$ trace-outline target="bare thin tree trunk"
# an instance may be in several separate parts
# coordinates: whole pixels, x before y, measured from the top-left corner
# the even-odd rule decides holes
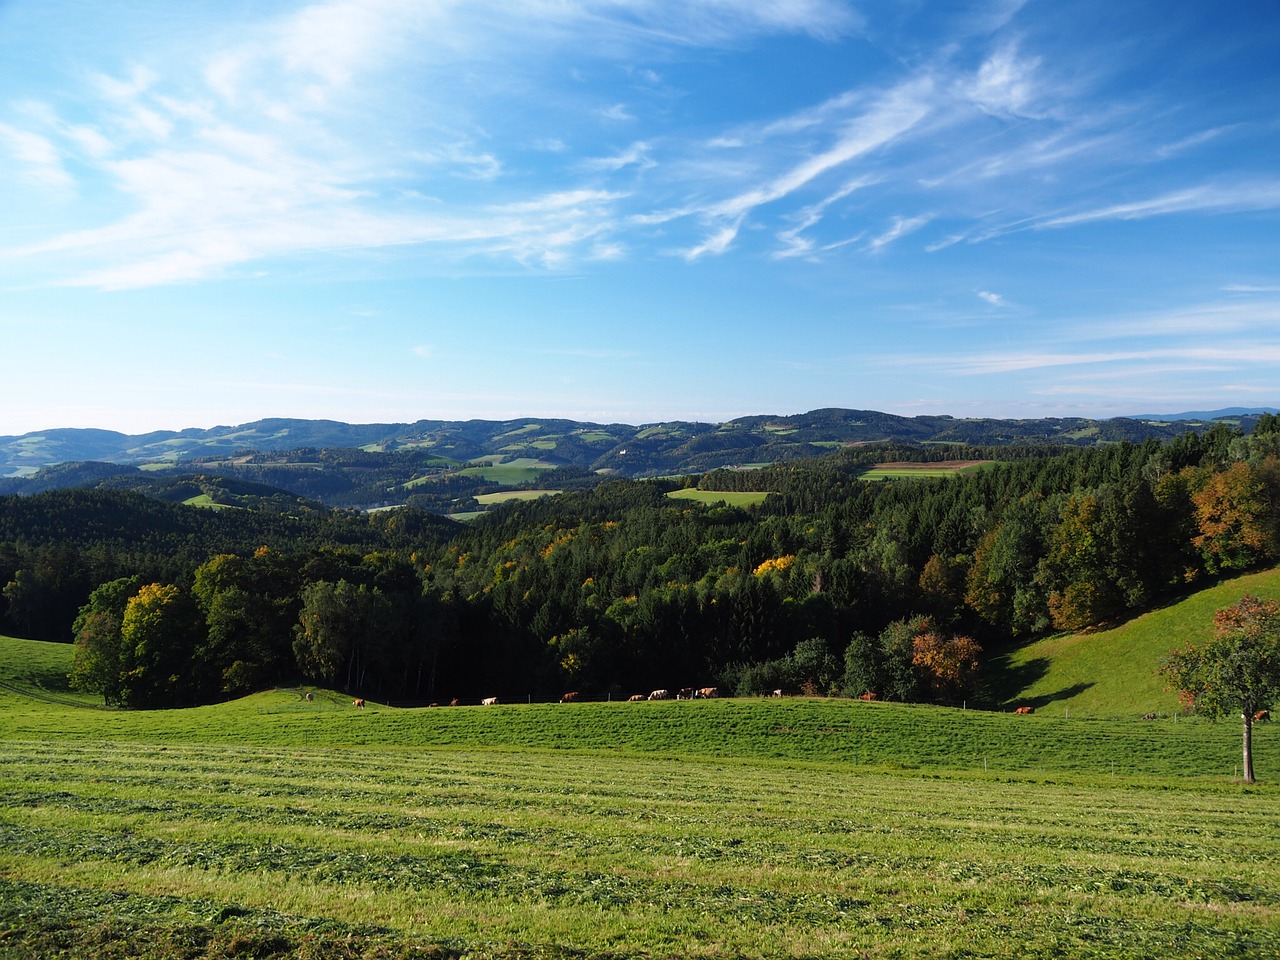
[[[1252,728],[1253,718],[1250,712],[1247,710],[1242,713],[1243,719],[1243,780],[1248,783],[1254,783],[1255,779],[1252,758]]]

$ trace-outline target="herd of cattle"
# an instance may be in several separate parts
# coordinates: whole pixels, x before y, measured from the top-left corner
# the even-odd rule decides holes
[[[717,687],[703,687],[701,688],[682,688],[674,692],[664,688],[654,690],[648,694],[636,694],[627,698],[627,702],[639,702],[659,700],[672,700],[716,699],[720,695]],[[563,694],[559,702],[564,703],[579,702],[582,698],[580,691],[571,691]],[[1255,722],[1266,722],[1270,720],[1270,712],[1264,709],[1256,712],[1252,718]],[[1013,712],[1018,715],[1029,715],[1034,713],[1034,706],[1018,706]],[[857,698],[868,702],[877,700],[877,694],[868,691]],[[500,702],[498,697],[488,697],[481,700],[482,705],[496,705]],[[357,698],[351,703],[354,707],[362,709],[367,705],[363,698]],[[1157,720],[1157,713],[1147,713],[1142,716],[1143,720]],[[780,688],[770,692],[771,697],[780,697],[784,694]],[[460,701],[455,698],[447,705],[459,707]],[[307,701],[313,700],[313,694],[309,692],[304,695]]]

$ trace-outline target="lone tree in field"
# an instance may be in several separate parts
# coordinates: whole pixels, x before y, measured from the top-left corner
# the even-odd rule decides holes
[[[1280,601],[1245,596],[1237,603],[1219,610],[1214,615],[1215,630],[1213,639],[1204,644],[1173,651],[1160,667],[1160,671],[1174,687],[1193,700],[1198,711],[1212,718],[1224,717],[1239,711],[1243,722],[1243,776],[1246,783],[1255,781],[1252,754],[1252,728],[1256,715],[1269,708],[1280,695]]]

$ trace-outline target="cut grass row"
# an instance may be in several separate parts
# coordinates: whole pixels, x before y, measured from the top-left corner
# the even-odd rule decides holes
[[[295,956],[305,942],[378,942],[381,956],[900,956],[975,957],[1272,955],[1280,948],[1279,793],[1206,785],[1161,791],[1135,789],[1134,781],[1054,783],[973,776],[924,777],[851,768],[738,761],[699,762],[546,752],[378,750],[1,741],[0,786],[9,801],[0,816],[0,897],[26,905],[15,936],[43,936],[63,926],[161,931],[192,924],[225,941],[267,929],[275,939],[257,945],[255,956]],[[92,903],[92,917],[57,915],[61,902]]]
[[[690,957],[861,956],[992,957],[1267,956],[1280,950],[1280,788],[1236,785],[1230,777],[1238,731],[1197,722],[1092,721],[811,699],[584,704],[357,711],[339,694],[280,690],[213,707],[145,713],[90,710],[65,689],[67,646],[0,639],[0,952],[0,956],[174,957]],[[1258,730],[1259,775],[1280,776],[1269,729]]]

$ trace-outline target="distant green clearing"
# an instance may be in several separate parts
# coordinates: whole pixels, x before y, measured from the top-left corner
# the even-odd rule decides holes
[[[557,440],[544,438],[528,442],[509,444],[501,448],[504,451],[510,451],[531,449],[544,450],[554,450],[557,446]]]
[[[582,431],[575,434],[582,442],[591,443],[606,442],[615,440],[613,435],[603,431]]]
[[[685,431],[666,425],[659,424],[643,429],[636,434],[637,439],[645,439],[658,436],[683,436]]]
[[[499,435],[494,438],[496,440],[502,440],[530,433],[535,433],[540,431],[544,428],[539,424],[531,423]]]
[[[706,504],[723,503],[731,506],[749,506],[760,503],[768,496],[768,492],[731,492],[709,491],[692,488],[687,488],[671,492],[666,496],[676,499],[685,499],[697,501]]]
[[[515,490],[476,495],[475,499],[478,503],[486,505],[498,504],[517,500],[522,501],[538,499],[547,496],[557,495],[563,491],[557,490]]]
[[[1061,436],[1071,439],[1083,439],[1098,436],[1099,430],[1095,425],[1083,428],[1064,432]]]
[[[515,485],[531,482],[547,470],[554,469],[556,465],[540,460],[529,458],[515,458],[492,466],[471,467],[458,471],[464,476],[478,476],[505,485]]]
[[[860,474],[860,479],[873,480],[911,478],[946,477],[992,467],[992,461],[946,461],[923,463],[880,463]]]
[[[235,509],[233,505],[215,502],[209,494],[200,494],[182,501],[185,505],[216,510],[229,509]]]
[[[1147,613],[1110,630],[1071,635],[1056,635],[1019,648],[1008,655],[1008,669],[1025,681],[1017,696],[1019,702],[1077,717],[1139,717],[1152,711],[1168,718],[1178,711],[1177,694],[1167,690],[1155,669],[1173,648],[1211,637],[1214,612],[1239,600],[1246,593],[1265,598],[1280,599],[1280,568],[1227,581],[1168,607]]]

